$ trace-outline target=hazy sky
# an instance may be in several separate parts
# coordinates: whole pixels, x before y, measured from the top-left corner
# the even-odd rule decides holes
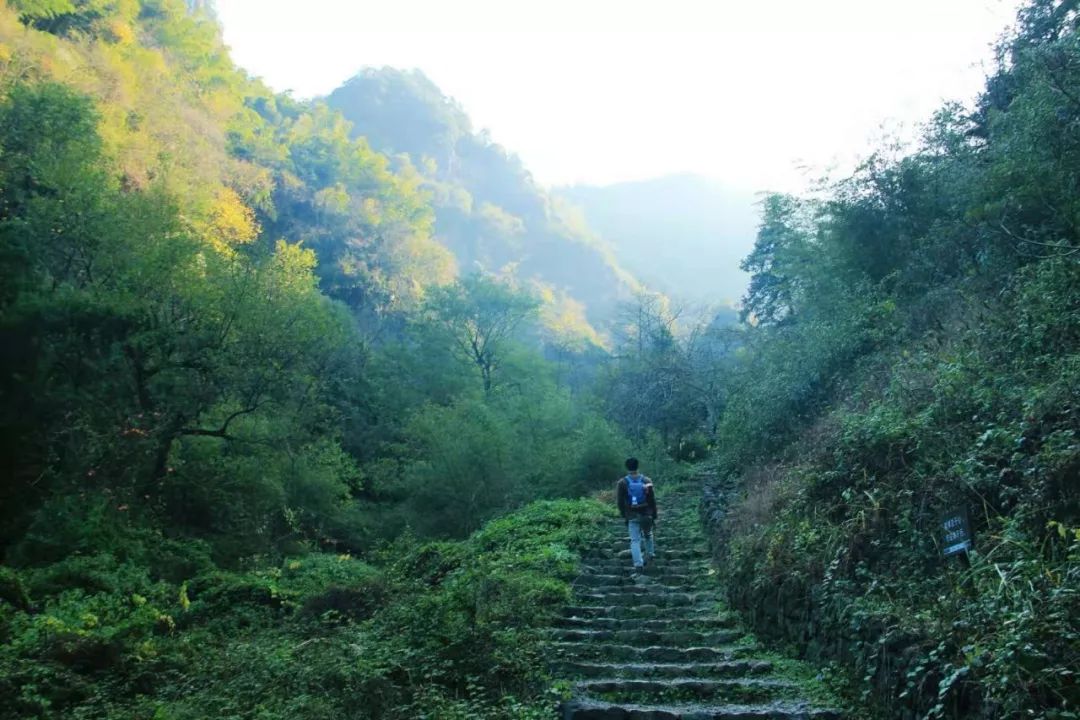
[[[808,174],[799,167],[822,168],[863,152],[882,127],[911,126],[927,118],[944,99],[969,100],[978,90],[989,65],[992,41],[1012,20],[1020,0],[529,0],[217,0],[216,7],[235,60],[277,90],[291,89],[298,98],[327,93],[364,66],[418,67],[465,107],[477,128],[489,128],[495,140],[519,155],[542,184],[603,183],[688,171],[704,174],[747,189],[796,189]]]

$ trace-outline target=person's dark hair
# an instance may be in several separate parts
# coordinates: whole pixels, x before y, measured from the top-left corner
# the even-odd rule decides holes
[[[627,471],[634,472],[638,470],[639,462],[637,458],[631,457],[626,460],[625,464]]]

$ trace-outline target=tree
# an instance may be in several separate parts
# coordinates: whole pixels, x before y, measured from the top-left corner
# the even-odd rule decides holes
[[[690,378],[693,371],[688,348],[679,336],[677,322],[682,310],[672,311],[662,296],[640,293],[635,302],[625,304],[620,313],[623,323],[614,365],[602,390],[602,395],[610,415],[615,418],[629,435],[640,440],[651,431],[657,431],[666,442],[677,446],[684,437],[698,431],[706,414],[699,388]]]
[[[791,316],[795,309],[800,287],[800,271],[807,260],[804,252],[809,242],[810,233],[807,224],[805,203],[797,198],[780,194],[772,194],[764,198],[761,222],[752,252],[740,264],[741,269],[752,274],[750,283],[742,302],[741,320],[749,319],[756,324],[776,324]]]
[[[448,333],[454,349],[461,359],[478,368],[485,393],[490,393],[495,384],[495,375],[504,358],[506,345],[522,322],[534,315],[538,308],[538,302],[533,298],[485,276],[477,274],[464,279],[456,284],[432,290],[426,306],[428,315]]]

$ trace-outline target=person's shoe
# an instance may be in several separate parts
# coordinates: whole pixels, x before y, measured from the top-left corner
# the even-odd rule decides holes
[[[635,565],[632,573],[639,574],[644,572],[644,565]]]

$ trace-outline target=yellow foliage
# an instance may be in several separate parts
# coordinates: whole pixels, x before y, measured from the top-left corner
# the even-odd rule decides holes
[[[279,240],[276,245],[275,264],[278,271],[275,277],[275,290],[283,292],[296,292],[303,293],[313,291],[315,287],[314,270],[317,260],[314,250],[304,248],[298,243],[289,243],[283,240]]]
[[[253,211],[245,205],[235,191],[229,188],[220,188],[213,203],[208,221],[203,229],[210,243],[220,252],[230,254],[236,246],[248,243],[255,239],[259,230]]]
[[[130,44],[134,42],[136,38],[134,30],[126,23],[117,19],[113,19],[108,25],[106,35],[108,39],[117,44]]]
[[[413,308],[422,300],[425,288],[450,284],[455,278],[458,271],[455,257],[446,247],[424,234],[413,234],[396,242],[385,248],[382,260],[387,271],[387,278],[391,284],[394,301],[400,308]]]
[[[178,596],[179,603],[183,611],[187,611],[190,607],[191,603],[188,593],[187,581],[185,581],[180,588]]]
[[[540,313],[541,323],[546,331],[560,342],[576,345],[588,344],[603,347],[605,343],[596,330],[587,319],[584,305],[570,296],[547,285],[539,284],[539,291],[542,302]]]

